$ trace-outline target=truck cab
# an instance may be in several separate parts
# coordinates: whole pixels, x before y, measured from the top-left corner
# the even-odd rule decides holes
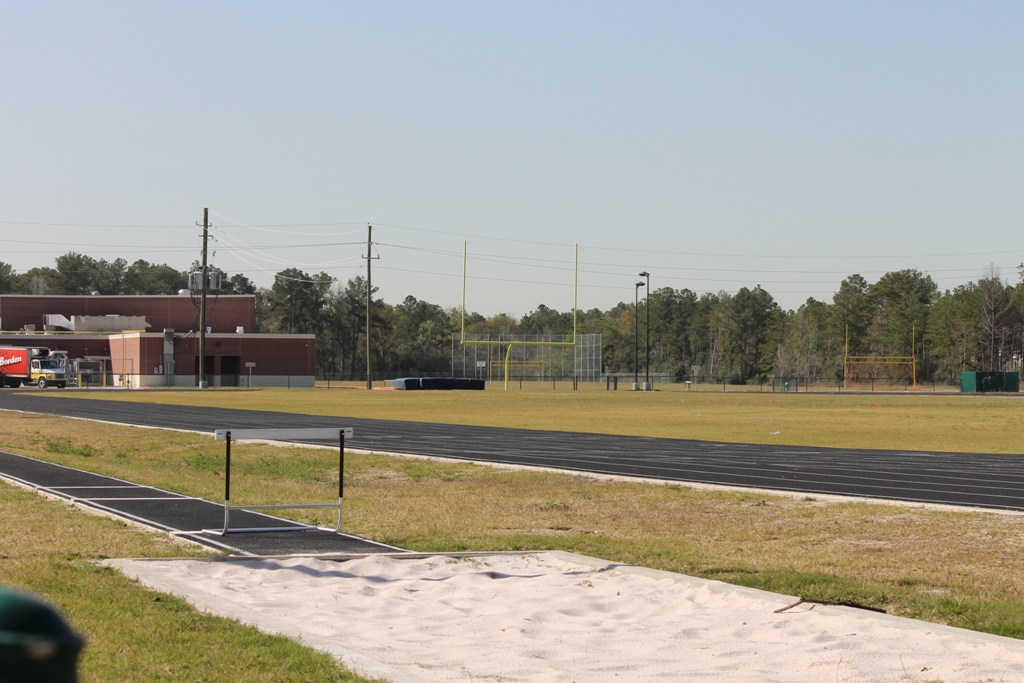
[[[41,388],[45,388],[48,386],[55,386],[59,388],[66,388],[67,382],[65,370],[60,360],[56,358],[32,358],[30,365],[30,380]]]

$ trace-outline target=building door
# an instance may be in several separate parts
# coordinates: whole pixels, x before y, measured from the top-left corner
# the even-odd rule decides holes
[[[240,356],[221,356],[221,386],[239,386],[239,377],[241,373],[241,361]]]

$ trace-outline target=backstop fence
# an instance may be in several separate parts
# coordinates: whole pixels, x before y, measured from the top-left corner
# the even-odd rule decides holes
[[[572,342],[572,335],[542,335],[480,334],[466,335],[466,340],[475,343],[463,345],[459,334],[452,337],[452,375],[496,381],[505,381],[505,362],[509,344],[513,346],[509,364],[509,380],[540,381],[575,380],[583,382],[599,382],[602,377],[602,334],[577,334],[575,346],[547,346],[543,344],[564,344]]]

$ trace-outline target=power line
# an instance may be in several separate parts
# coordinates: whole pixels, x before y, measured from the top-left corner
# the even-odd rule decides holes
[[[994,256],[1017,259],[1024,251],[987,251],[952,254],[927,254],[905,255],[879,254],[868,256],[834,255],[810,256],[712,253],[592,246],[584,246],[584,250],[643,256],[642,263],[601,260],[588,262],[581,272],[599,281],[630,276],[630,269],[659,269],[659,280],[669,285],[746,286],[756,280],[760,286],[785,287],[771,292],[777,296],[834,294],[840,280],[850,276],[855,270],[871,279],[896,269],[877,268],[885,262],[898,259],[914,260]],[[249,273],[278,273],[281,266],[328,271],[356,270],[363,257],[356,255],[316,262],[302,262],[286,256],[289,250],[316,249],[321,251],[361,245],[360,241],[330,241],[322,238],[352,235],[359,230],[330,233],[289,230],[285,228],[318,227],[369,226],[365,221],[345,222],[249,225],[211,211],[232,226],[208,226],[222,256],[236,256]],[[489,275],[472,279],[527,285],[558,287],[565,284],[530,278],[529,271],[567,272],[571,267],[566,260],[502,253],[504,246],[495,246],[491,251],[500,253],[477,253],[469,257],[475,262],[488,265]],[[508,244],[549,247],[569,247],[560,243],[490,236],[375,222],[379,227],[437,235],[457,236]],[[190,253],[194,249],[174,246],[62,243],[61,248],[93,249],[113,253]],[[979,268],[914,268],[930,276],[941,289],[976,279]],[[244,229],[287,235],[292,238],[309,236],[322,239],[299,244],[293,239],[286,244],[252,245],[240,239],[236,233]],[[412,244],[373,242],[372,246],[457,259],[461,252]],[[83,227],[154,228],[177,228],[193,226],[150,226],[0,221],[4,225]],[[798,267],[811,259],[819,261],[846,261],[865,265],[870,261],[875,268],[865,270],[853,267],[845,270]],[[713,259],[753,259],[771,263],[772,267],[715,267]],[[458,277],[450,273],[380,266],[386,270],[444,277]],[[502,270],[499,266],[524,270],[525,277],[498,277]],[[57,249],[41,250],[6,249],[10,254],[60,253]],[[12,245],[42,245],[40,241],[0,239],[0,243]],[[620,285],[581,284],[585,289],[622,290]],[[777,264],[788,259],[796,268],[780,268]],[[678,265],[683,258],[695,261],[694,265]],[[1013,266],[1000,266],[1012,272],[1017,269]],[[836,280],[826,280],[821,277],[835,276]]]
[[[542,269],[569,271],[573,269],[570,261],[563,260],[476,253],[467,258],[473,260]],[[776,270],[758,269],[713,268],[699,267],[658,265],[659,270],[664,271],[752,273],[757,274],[779,274],[794,273],[793,269]],[[386,243],[376,243],[382,246],[459,258],[463,258],[461,252],[408,246]],[[650,264],[632,264],[597,262],[589,262],[593,265],[612,267],[627,270],[649,267]],[[849,270],[834,270],[828,271],[810,270],[796,271],[804,275],[850,275]],[[957,268],[955,269],[927,269],[927,273],[977,273],[977,268]],[[614,271],[583,270],[579,271],[597,274],[618,275],[625,274]],[[857,274],[884,274],[890,270],[865,271]],[[562,266],[537,265],[529,262],[563,264]]]
[[[648,254],[666,254],[684,256],[735,258],[762,258],[803,260],[808,259],[849,259],[854,260],[884,258],[943,258],[969,256],[983,256],[1017,254],[1024,254],[1024,250],[945,253],[933,254],[871,255],[858,256],[852,255],[786,255],[744,254],[655,250],[597,246],[582,244],[583,248],[596,250]],[[499,237],[451,231],[447,231],[371,221],[374,225],[417,232],[455,236],[461,238],[467,238],[545,246],[571,247],[573,244]],[[302,227],[348,225],[363,225],[371,222],[335,222],[330,223],[296,224],[292,227]],[[263,227],[290,227],[286,225],[251,226],[254,230]]]
[[[238,226],[264,232],[269,232],[281,234],[300,234],[308,236],[317,236],[321,237],[332,236],[341,236],[351,234],[355,234],[356,230],[340,233],[327,234],[321,233],[295,233],[294,231],[282,230],[276,230],[272,228],[297,227],[329,227],[347,225],[367,225],[367,222],[351,222],[319,224],[298,224],[293,226],[287,225],[268,225],[260,226],[243,223],[222,215],[212,211],[211,213]]]
[[[167,229],[177,230],[195,227],[193,225],[187,224],[165,225],[122,224],[92,224],[70,223],[34,222],[12,221],[0,221],[0,224],[7,225],[32,226],[47,227],[79,227],[102,228],[129,228],[136,229],[140,228],[155,229]]]
[[[779,255],[690,252],[659,250],[645,250],[639,249],[582,245],[588,249],[607,251],[649,254],[656,254],[680,256],[733,258],[745,258],[783,260],[787,259],[802,260],[821,260],[825,259],[844,260],[860,260],[885,258],[900,259],[946,258],[970,256],[984,256],[1018,254],[1024,254],[1024,250],[949,253],[937,254],[897,255],[890,254],[866,256],[842,255]]]
[[[254,257],[272,263],[276,263],[284,265],[308,267],[315,268],[344,262],[346,259],[307,264],[271,256],[261,256],[262,248],[251,247],[239,241],[234,245],[230,244],[234,238],[229,237],[223,231],[221,237],[214,237],[220,242],[227,239],[227,246],[226,250],[233,252],[247,251]],[[354,242],[348,242],[344,243],[323,244],[311,245],[300,245],[304,248],[321,248],[329,246],[349,246],[362,243]],[[280,248],[295,248],[294,246]]]
[[[503,242],[527,244],[543,246],[572,247],[577,246],[573,244],[536,241],[480,235],[447,231],[444,231],[382,223],[376,223],[376,225],[380,226],[419,232],[448,235],[463,238],[469,238]]]
[[[117,250],[113,253],[121,252],[128,253],[139,250],[154,251],[183,252],[195,252],[194,248],[188,247],[166,246],[111,244],[81,243],[62,242],[59,247],[55,245],[52,249],[33,252],[21,251],[16,253],[64,253],[64,247],[99,248],[106,250]],[[330,242],[326,243],[266,245],[254,247],[244,247],[251,249],[267,249],[322,248],[326,247],[347,246],[362,244],[362,242]],[[38,245],[45,244],[37,240],[18,240],[0,239],[4,243]],[[241,247],[225,247],[229,249],[241,249]]]
[[[298,247],[324,248],[338,246],[353,246],[362,243],[354,242],[320,243],[301,245],[276,245],[268,247],[253,247],[241,242],[236,243],[221,229],[221,237],[215,237],[222,245],[217,251],[231,253],[253,269],[249,272],[276,272],[271,268],[263,268],[242,255],[247,253],[253,258],[280,266],[287,266],[333,270],[342,268],[362,258],[355,255],[336,260],[308,263],[262,254],[265,249],[286,249]],[[727,268],[673,266],[657,266],[660,270],[669,272],[734,273],[753,275],[769,275],[787,273],[798,275],[825,275],[848,276],[848,271],[830,271],[812,270],[806,271]],[[504,255],[476,254],[470,257],[476,261],[546,270],[569,271],[570,267],[566,261]],[[762,284],[813,284],[832,285],[832,281],[789,279],[768,279],[756,277],[738,278],[712,278],[691,276],[675,277],[669,275],[664,278],[673,281],[686,281],[732,283],[739,283],[758,278]],[[389,243],[374,243],[394,248],[456,258],[459,254],[453,251]],[[955,274],[976,273],[978,269],[968,268],[923,269],[928,273],[944,280],[955,279]],[[616,277],[626,274],[618,271],[586,268],[581,271],[588,274]],[[640,264],[616,264],[599,262],[593,265],[622,269],[640,267]],[[885,274],[886,270],[862,271],[862,275]],[[169,247],[168,251],[192,251]],[[24,240],[0,240],[24,243]],[[652,267],[650,262],[642,267]]]
[[[524,285],[535,285],[549,287],[573,287],[572,283],[502,278],[487,276],[478,276],[468,275],[468,279],[472,280],[501,282]],[[436,276],[440,277],[461,279],[461,275],[447,273],[382,266],[377,266],[378,269],[383,270]],[[778,294],[833,294],[834,290],[816,289],[814,290],[778,290]],[[580,283],[579,288],[584,289],[593,289],[622,291],[623,287],[619,285],[601,285]],[[697,294],[716,293],[721,290],[690,290]]]
[[[967,252],[960,253],[859,255],[785,255],[745,254],[659,250],[583,245],[584,249],[625,253],[713,258],[769,259],[776,261],[791,259],[798,260],[850,260],[854,261],[891,259],[961,258],[967,256],[995,256],[1024,255],[1024,250]],[[137,249],[172,253],[193,251],[188,247],[91,243],[63,243],[62,246],[97,249],[114,249],[118,253],[129,253]],[[558,243],[493,237],[378,223],[381,226],[413,231],[540,246],[573,246]],[[228,246],[224,249],[239,250],[277,250],[303,248],[326,248],[340,246],[354,246],[362,242],[324,242],[320,243]],[[191,226],[153,226],[56,223],[33,223],[0,221],[0,224],[66,227],[177,228]],[[330,234],[318,233],[298,233],[286,231],[266,230],[283,234],[323,237],[349,235],[357,231]],[[456,254],[454,252],[387,243],[380,243],[398,248],[422,250],[427,253]],[[39,245],[39,240],[22,240],[0,239],[1,243]],[[59,253],[58,249],[31,251],[19,251],[14,253]],[[226,218],[242,228],[263,229],[259,226],[248,225]],[[702,268],[706,270],[746,272],[752,269],[730,269]],[[363,225],[363,222],[296,225]],[[599,264],[633,268],[647,266],[636,264]],[[703,269],[698,266],[680,268],[690,270]],[[824,273],[829,271],[801,271]]]
[[[866,260],[883,258],[902,259],[943,258],[955,258],[967,256],[984,256],[1024,254],[1024,250],[1011,250],[925,254],[841,255],[830,254],[808,255],[778,255],[683,251],[669,251],[662,249],[643,249],[601,246],[582,244],[585,249],[626,253],[649,254],[698,257],[770,259],[777,260]],[[363,226],[372,223],[378,226],[410,231],[492,241],[544,246],[572,247],[572,244],[534,240],[517,239],[454,231],[449,231],[372,221],[337,221],[317,223],[273,224],[247,224],[213,212],[209,212],[238,226],[261,231],[285,234],[323,237],[353,234],[356,230],[339,233],[298,233],[274,228],[307,227]],[[0,225],[55,227],[139,229],[165,229],[178,230],[195,226],[182,224],[164,225],[96,223],[69,223],[14,221],[0,221]],[[118,247],[123,245],[93,245],[77,244],[81,246],[101,247],[108,246]],[[301,245],[280,245],[280,247],[262,247],[267,248],[288,248]],[[0,240],[7,242],[19,242],[14,240]]]

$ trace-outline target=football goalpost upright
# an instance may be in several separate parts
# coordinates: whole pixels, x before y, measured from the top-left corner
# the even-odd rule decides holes
[[[461,326],[461,338],[460,343],[467,346],[474,345],[480,346],[497,344],[507,344],[507,348],[504,362],[504,391],[508,390],[511,363],[512,351],[515,346],[573,348],[577,346],[578,269],[578,262],[579,244],[574,245],[573,315],[573,332],[571,341],[539,341],[511,340],[507,341],[499,340],[467,340],[465,328],[468,240],[464,240],[464,261]]]
[[[846,343],[844,359],[844,388],[849,388],[849,383],[851,379],[851,366],[862,365],[868,365],[875,366],[879,365],[906,366],[910,368],[913,389],[917,389],[916,358],[916,325],[912,325],[912,356],[850,356],[849,351],[849,326],[846,325]]]

